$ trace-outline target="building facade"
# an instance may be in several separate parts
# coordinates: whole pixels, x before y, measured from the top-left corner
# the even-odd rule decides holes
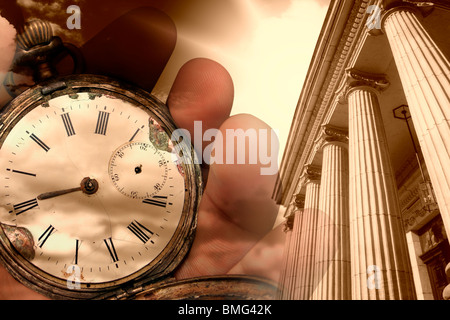
[[[282,299],[450,299],[450,247],[448,237],[450,233],[450,62],[450,0],[431,1],[332,0],[300,95],[280,168],[280,176],[273,197],[286,208],[286,243],[278,297]]]

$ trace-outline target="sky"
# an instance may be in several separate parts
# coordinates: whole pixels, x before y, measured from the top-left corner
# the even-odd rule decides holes
[[[175,23],[178,33],[176,46],[172,56],[153,91],[154,95],[165,101],[177,71],[188,60],[198,57],[210,58],[222,64],[232,76],[235,89],[235,96],[232,114],[245,113],[253,114],[271,126],[277,132],[280,144],[279,157],[280,162],[289,132],[291,121],[330,0],[146,0],[112,1],[98,0],[93,3],[103,6],[102,17],[98,19],[107,22],[110,14],[110,20],[114,19],[117,12],[147,4],[158,7],[167,13]],[[79,44],[88,39],[95,28],[82,29],[87,23],[83,18],[92,19],[92,10],[82,12],[87,0],[0,0],[0,1],[17,1],[27,17],[40,17],[50,21],[57,35],[70,37],[71,41]],[[5,20],[0,18],[0,81],[11,60],[14,48],[11,39],[14,31]],[[66,26],[67,13],[66,8],[72,4],[79,5],[81,9],[81,30],[68,30]]]
[[[328,7],[330,0],[133,0],[122,1],[102,0],[90,1],[90,6],[97,5],[102,8],[102,16],[95,16],[96,12],[87,11],[87,0],[0,0],[0,10],[2,1],[17,1],[21,6],[26,16],[50,20],[56,34],[62,37],[69,37],[75,44],[79,45],[86,41],[116,17],[118,13],[145,4],[155,6],[166,12],[173,20],[177,29],[177,42],[173,53],[153,90],[153,94],[161,100],[165,101],[178,70],[186,62],[194,58],[203,57],[215,60],[224,66],[230,74],[234,82],[235,94],[232,114],[249,113],[259,118],[276,130],[280,143],[279,162],[281,160],[293,117],[304,81]],[[235,268],[236,273],[249,271],[257,273],[261,265],[260,260],[278,262],[276,255],[282,254],[284,243],[281,239],[284,235],[279,226],[274,234],[269,234],[267,238],[249,254],[246,260]],[[15,46],[14,42],[15,30],[2,16],[0,11],[0,85],[14,55]],[[66,8],[73,3],[81,7],[81,30],[68,30],[66,26],[67,13]],[[270,278],[276,279],[279,266],[274,265]],[[0,87],[0,105],[2,94],[4,89]],[[280,226],[282,213],[276,225]],[[91,28],[83,28],[91,22]],[[265,246],[268,242],[273,245]]]
[[[327,10],[329,1],[305,0],[228,0],[227,3],[232,3],[235,7],[221,17],[219,21],[224,25],[220,28],[210,28],[224,8],[209,8],[209,14],[196,13],[192,20],[174,19],[178,30],[178,42],[171,60],[168,65],[174,67],[166,70],[155,90],[165,92],[176,74],[171,70],[177,70],[182,63],[196,56],[204,56],[220,62],[231,74],[235,88],[235,96],[232,114],[249,113],[258,117],[277,131],[280,143],[279,160],[282,155],[300,93]],[[236,12],[240,13],[239,18],[235,18]],[[220,36],[213,35],[217,32]],[[195,20],[196,24],[191,23]]]

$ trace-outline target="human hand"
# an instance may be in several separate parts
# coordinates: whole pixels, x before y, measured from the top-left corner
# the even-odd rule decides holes
[[[207,183],[199,209],[197,234],[188,257],[178,269],[176,275],[177,279],[205,275],[225,274],[265,235],[272,229],[277,213],[277,207],[271,196],[277,175],[261,175],[262,163],[249,164],[250,145],[246,144],[245,154],[247,155],[245,164],[227,163],[220,164],[214,163],[208,167],[204,166]],[[179,127],[188,129],[193,137],[193,121],[202,121],[202,129],[218,128],[225,138],[227,129],[257,130],[265,130],[270,131],[270,127],[257,118],[247,114],[237,115],[230,117],[233,97],[233,86],[231,78],[225,69],[214,61],[203,59],[194,59],[185,64],[181,69],[174,83],[168,99],[168,106],[175,121]],[[267,145],[258,147],[268,150],[274,149],[269,140]],[[224,139],[223,145],[235,143]],[[236,154],[244,150],[234,150]],[[225,146],[223,159],[226,159]],[[204,150],[197,150],[198,154]]]
[[[247,160],[245,164],[219,164],[203,165],[204,176],[207,183],[199,209],[196,237],[189,253],[175,273],[176,280],[201,276],[226,274],[241,261],[250,249],[254,246],[272,229],[279,208],[271,198],[277,175],[261,175],[261,169],[264,165],[259,161],[255,164],[249,164]],[[234,93],[233,83],[230,75],[220,64],[208,59],[199,58],[189,61],[180,69],[171,89],[166,103],[178,127],[187,129],[194,137],[194,121],[202,121],[202,133],[211,128],[218,128],[225,138],[227,129],[258,130],[270,130],[269,126],[251,115],[238,115],[230,117]],[[0,298],[27,299],[42,298],[38,294],[24,287],[0,269]],[[276,146],[270,145],[272,141],[268,138],[267,145],[263,145],[258,142],[259,147],[268,150],[277,150]],[[86,45],[92,49],[108,51],[106,47],[102,48]],[[245,153],[249,157],[250,147],[247,143]],[[222,158],[226,158],[226,147]],[[197,150],[198,154],[203,154],[203,150]],[[236,154],[244,150],[234,150]],[[128,71],[126,66],[122,65],[123,69]],[[125,65],[127,60],[122,56]],[[228,141],[224,140],[224,146]]]

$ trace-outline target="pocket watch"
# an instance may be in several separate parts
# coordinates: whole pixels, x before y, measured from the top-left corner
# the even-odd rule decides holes
[[[169,276],[186,255],[194,238],[198,207],[202,192],[201,171],[191,144],[180,137],[166,106],[150,94],[129,84],[104,76],[75,74],[63,77],[48,78],[51,52],[61,46],[59,38],[52,35],[48,23],[36,21],[29,24],[24,34],[17,39],[22,48],[18,60],[26,63],[32,59],[36,65],[38,84],[22,93],[9,103],[0,114],[0,258],[10,273],[24,284],[52,298],[75,298],[117,297],[144,285],[161,281]]]
[[[185,258],[192,244],[197,224],[197,213],[203,190],[202,173],[196,153],[188,139],[183,139],[183,130],[178,130],[166,106],[151,94],[130,84],[106,76],[79,74],[57,77],[52,67],[52,60],[60,58],[62,50],[70,54],[74,61],[74,71],[80,70],[78,63],[83,58],[71,44],[63,44],[59,37],[54,37],[49,24],[35,19],[26,25],[24,33],[18,36],[18,49],[15,60],[15,67],[33,66],[36,85],[21,93],[0,112],[0,261],[17,280],[36,291],[54,299],[215,299],[274,299],[278,287],[271,281],[259,277],[243,275],[224,275],[199,277],[178,281],[173,278],[173,272]]]

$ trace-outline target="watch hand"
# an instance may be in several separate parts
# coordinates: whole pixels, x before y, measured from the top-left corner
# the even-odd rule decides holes
[[[43,200],[74,192],[78,191],[82,191],[87,194],[94,194],[98,189],[98,182],[94,179],[88,178],[90,177],[86,177],[81,180],[80,187],[78,187],[72,188],[54,191],[48,192],[43,193],[37,196],[38,201],[39,200]]]
[[[81,185],[80,187],[67,189],[63,190],[54,191],[48,192],[43,193],[37,196],[38,201],[39,200],[43,200],[55,197],[73,192],[82,190]]]

